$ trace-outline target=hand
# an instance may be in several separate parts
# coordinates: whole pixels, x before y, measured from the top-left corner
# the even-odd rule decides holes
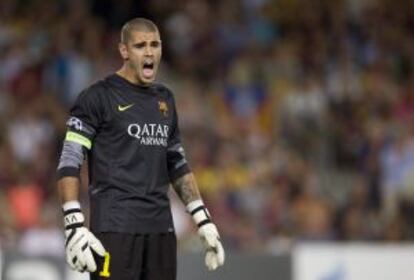
[[[199,229],[198,228],[198,233],[201,239],[206,251],[205,264],[209,270],[214,270],[218,267],[224,265],[225,255],[224,250],[220,240],[220,237],[216,226],[211,222],[211,218],[209,213],[207,209],[201,200],[197,200],[191,202],[186,206],[187,210],[192,216]]]
[[[202,240],[204,246],[206,250],[205,264],[209,270],[214,270],[218,267],[223,265],[224,263],[225,256],[223,247],[221,243],[218,231],[216,227],[213,223],[209,223],[204,225],[199,228],[198,233]]]
[[[92,253],[92,250],[101,256],[104,256],[105,250],[101,243],[84,225],[84,217],[79,206],[74,208],[64,209],[64,216],[65,232],[66,240],[65,244],[66,254],[66,260],[72,269],[81,272],[87,271],[92,272],[96,271],[97,268],[95,260]]]

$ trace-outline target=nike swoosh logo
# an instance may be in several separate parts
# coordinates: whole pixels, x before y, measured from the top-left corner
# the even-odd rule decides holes
[[[130,104],[125,106],[119,105],[118,106],[118,111],[122,112],[132,107],[134,104]]]

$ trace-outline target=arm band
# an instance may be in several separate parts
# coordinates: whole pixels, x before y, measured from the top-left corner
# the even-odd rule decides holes
[[[75,177],[79,177],[80,169],[84,159],[84,154],[83,147],[81,144],[69,141],[65,141],[63,147],[57,170],[58,179],[67,176]]]

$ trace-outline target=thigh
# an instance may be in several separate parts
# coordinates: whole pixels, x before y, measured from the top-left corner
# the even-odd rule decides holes
[[[165,234],[152,234],[145,237],[143,269],[142,274],[142,280],[176,280],[177,260],[177,244],[176,237],[174,233],[167,233]]]
[[[139,280],[139,276],[141,272],[143,247],[143,241],[144,239],[142,235],[125,234],[117,233],[99,233],[95,236],[101,241],[107,252],[106,257],[95,256],[97,264],[97,271],[90,274],[90,280]]]

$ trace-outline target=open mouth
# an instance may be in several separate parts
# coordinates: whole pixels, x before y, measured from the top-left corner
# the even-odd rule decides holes
[[[145,78],[151,78],[153,76],[154,72],[154,63],[152,62],[146,61],[148,62],[144,62],[143,67],[143,74]]]

